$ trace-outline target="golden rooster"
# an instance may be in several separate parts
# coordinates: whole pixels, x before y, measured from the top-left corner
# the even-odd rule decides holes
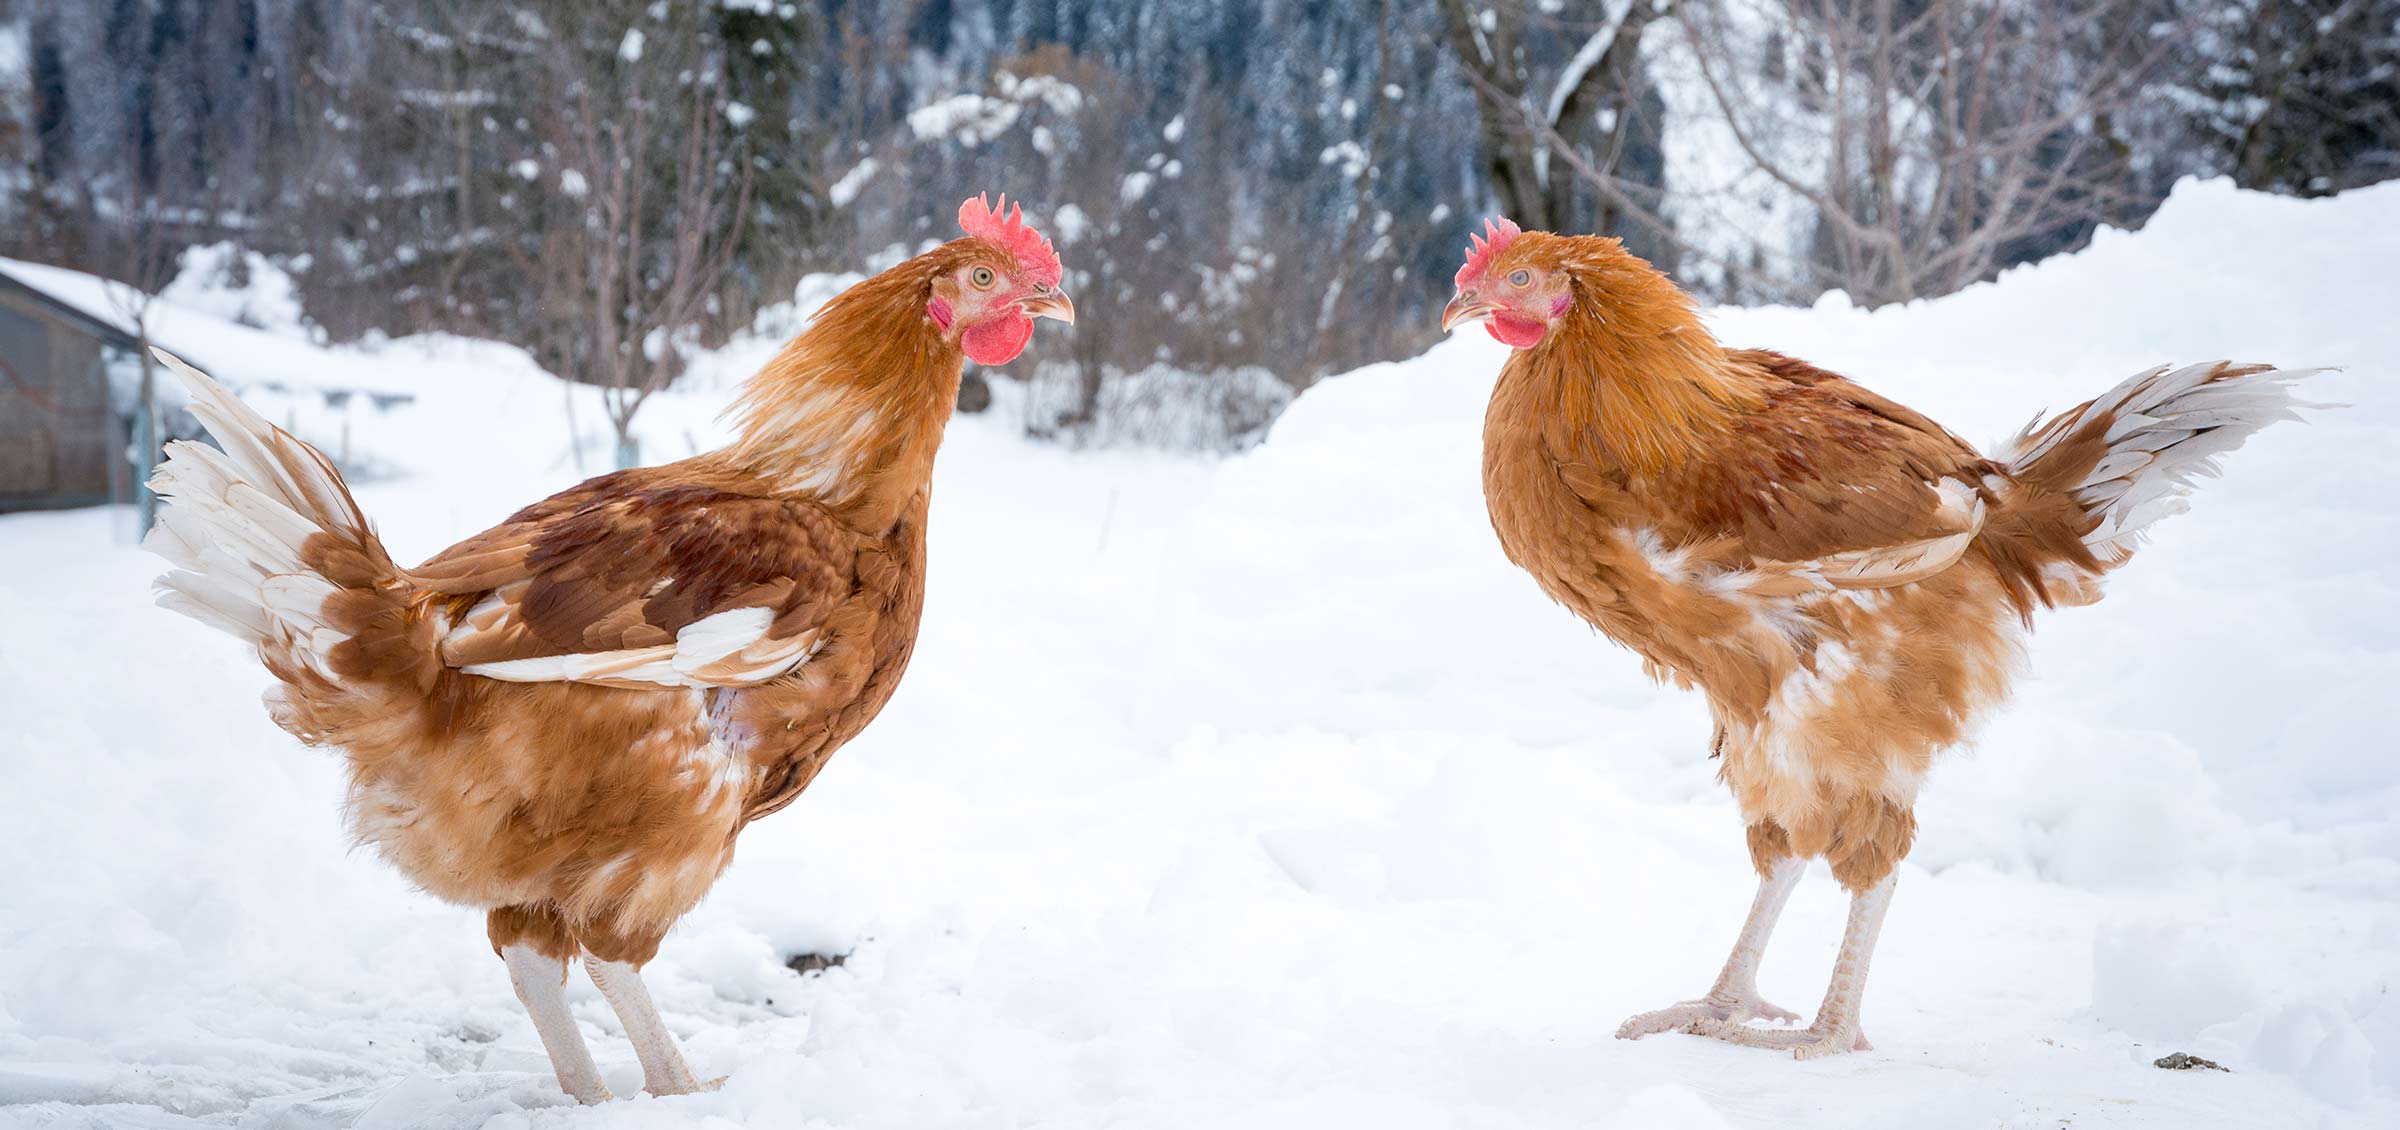
[[[1703,691],[1714,719],[1713,753],[1743,815],[1760,888],[1728,962],[1706,996],[1628,1019],[1621,1039],[1676,1029],[1811,1057],[1868,1047],[1859,1012],[1870,957],[1914,830],[1913,801],[1931,761],[2004,697],[2035,608],[2098,600],[2102,575],[2127,561],[2148,524],[2180,509],[2192,481],[2269,422],[2294,416],[2288,384],[2306,373],[2222,362],[2146,372],[2023,433],[1990,459],[1925,417],[1833,374],[1777,353],[1720,346],[1680,288],[1613,239],[1522,231],[1503,219],[1472,240],[1443,327],[1479,320],[1514,351],[1500,373],[1484,424],[1484,483],[1489,517],[1505,551],[1551,597],[1642,658],[1651,675]],[[1798,1020],[1759,997],[1754,974],[1787,895],[1811,857],[1824,857],[1853,902],[1830,987],[1807,1029],[1752,1028],[1749,1019]]]
[[[751,380],[734,407],[737,437],[726,448],[671,465],[606,474],[537,503],[413,569],[396,566],[325,456],[265,421],[210,379],[169,359],[191,389],[194,410],[225,450],[178,442],[152,485],[172,501],[147,544],[178,567],[160,580],[160,602],[250,642],[279,682],[266,697],[276,722],[304,741],[341,750],[350,766],[348,817],[353,834],[437,898],[488,910],[488,931],[569,1095],[588,1104],[610,1097],[565,1003],[567,964],[579,956],[622,1022],[654,1095],[699,1089],[637,973],[670,927],[713,885],[745,824],[791,803],[834,752],[869,723],[893,693],[910,656],[922,608],[930,474],[967,359],[1002,364],[1026,347],[1035,316],[1074,321],[1053,248],[1002,200],[997,211],[980,197],[961,205],[962,237],[851,287]]]

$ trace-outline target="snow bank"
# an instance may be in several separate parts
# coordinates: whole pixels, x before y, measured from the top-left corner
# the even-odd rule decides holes
[[[1075,421],[1083,402],[1082,374],[1076,365],[1037,364],[1033,379],[1024,385],[1000,385],[1001,417],[1020,420],[1028,435],[1059,439],[1084,447],[1135,447],[1164,451],[1222,453],[1254,445],[1295,397],[1291,386],[1266,369],[1248,367],[1196,372],[1161,363],[1130,374],[1108,367],[1089,421]]]
[[[145,604],[157,563],[107,539],[111,515],[89,512],[0,518],[0,703],[10,708],[0,758],[0,1105],[0,1123],[135,1125],[1505,1127],[2374,1126],[2400,1121],[2400,768],[2390,756],[2400,541],[2400,411],[2385,390],[2400,365],[2400,185],[2303,203],[2190,185],[2145,229],[1941,301],[1865,314],[1843,304],[1714,314],[1728,340],[1798,352],[1988,438],[2156,362],[2225,354],[2351,366],[2310,391],[2354,406],[2267,432],[2158,537],[2100,606],[2046,617],[2018,700],[1932,777],[1865,1011],[1878,1051],[1804,1065],[1692,1038],[1611,1039],[1622,1016],[1703,990],[1746,907],[1752,885],[1735,813],[1711,778],[1702,710],[1549,604],[1496,551],[1478,498],[1479,423],[1501,349],[1478,334],[1311,388],[1249,453],[1222,461],[1028,444],[993,416],[955,421],[938,475],[926,632],[892,707],[792,808],[746,832],[738,862],[648,971],[663,1010],[717,1094],[568,1108],[472,912],[431,903],[340,836],[340,765],[285,738],[256,705],[264,678],[241,648]],[[179,331],[415,392],[360,437],[410,472],[358,492],[399,556],[423,556],[576,476],[592,407],[506,350],[436,338],[333,352],[179,309]],[[662,459],[715,442],[715,407],[813,301],[804,294],[644,411],[645,450]],[[1821,992],[1845,903],[1821,871],[1798,891],[1761,975],[1770,998],[1804,1008]],[[578,978],[572,1002],[612,1086],[630,1094],[639,1073],[606,1005]],[[783,965],[790,953],[847,953],[844,965],[801,977]],[[2182,1049],[2234,1071],[2161,1072],[2149,1062]]]
[[[294,281],[289,274],[259,253],[240,249],[229,242],[190,248],[180,257],[178,274],[159,296],[170,304],[244,326],[266,330],[283,337],[311,337]]]

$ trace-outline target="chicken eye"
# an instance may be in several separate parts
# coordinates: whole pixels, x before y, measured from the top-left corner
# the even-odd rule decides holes
[[[1523,287],[1529,284],[1531,276],[1529,270],[1520,269],[1511,273],[1508,278],[1512,286]]]
[[[974,286],[978,288],[988,288],[993,284],[995,277],[994,273],[989,267],[976,267],[973,272],[971,278]]]

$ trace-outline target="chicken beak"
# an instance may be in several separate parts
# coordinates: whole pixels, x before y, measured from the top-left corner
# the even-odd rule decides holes
[[[1490,316],[1497,308],[1495,304],[1467,292],[1459,294],[1446,306],[1442,315],[1441,328],[1446,333],[1462,323],[1482,320]]]
[[[1054,288],[1048,293],[1024,300],[1020,304],[1022,309],[1031,316],[1053,318],[1072,326],[1075,322],[1075,310],[1070,298],[1063,290]]]

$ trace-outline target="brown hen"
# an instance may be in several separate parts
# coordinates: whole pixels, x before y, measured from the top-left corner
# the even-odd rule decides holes
[[[305,741],[338,749],[349,763],[351,830],[432,895],[488,910],[489,933],[568,1093],[586,1103],[610,1097],[565,1003],[567,964],[579,955],[625,1026],[653,1094],[699,1088],[637,975],[672,924],[699,901],[728,863],[743,826],[792,802],[835,751],[867,725],[892,695],[910,656],[922,609],[930,474],[966,359],[1002,364],[1025,347],[1036,315],[1073,321],[1055,253],[1005,202],[994,212],[979,197],[960,209],[966,235],[846,290],[750,382],[734,409],[736,439],[724,449],[677,463],[604,475],[535,504],[413,569],[396,566],[325,456],[265,421],[212,380],[168,358],[191,389],[194,410],[224,448],[175,443],[153,486],[171,501],[148,545],[179,567],[161,579],[161,602],[251,642],[278,682],[267,698],[276,722]]]
[[[2148,524],[2181,508],[2190,483],[2268,422],[2292,417],[2294,372],[2223,362],[2149,371],[2024,433],[1990,458],[1923,416],[1833,374],[1777,353],[1721,347],[1681,289],[1614,240],[1521,231],[1501,220],[1471,245],[1443,326],[1479,320],[1514,351],[1500,373],[1485,421],[1484,483],[1489,515],[1505,552],[1553,598],[1642,658],[1651,675],[1704,693],[1716,726],[1710,749],[1743,817],[1761,886],[1729,961],[1706,996],[1628,1019],[1620,1038],[1676,1029],[1811,1056],[1865,1048],[1859,1001],[1895,875],[1915,836],[1914,799],[1929,764],[2005,696],[2035,609],[2098,600],[2102,575],[2127,561]],[[1854,900],[1831,984],[1815,1021],[1806,1029],[1757,1029],[1749,1019],[1797,1020],[1757,994],[1758,958],[1806,859],[1822,857]]]

